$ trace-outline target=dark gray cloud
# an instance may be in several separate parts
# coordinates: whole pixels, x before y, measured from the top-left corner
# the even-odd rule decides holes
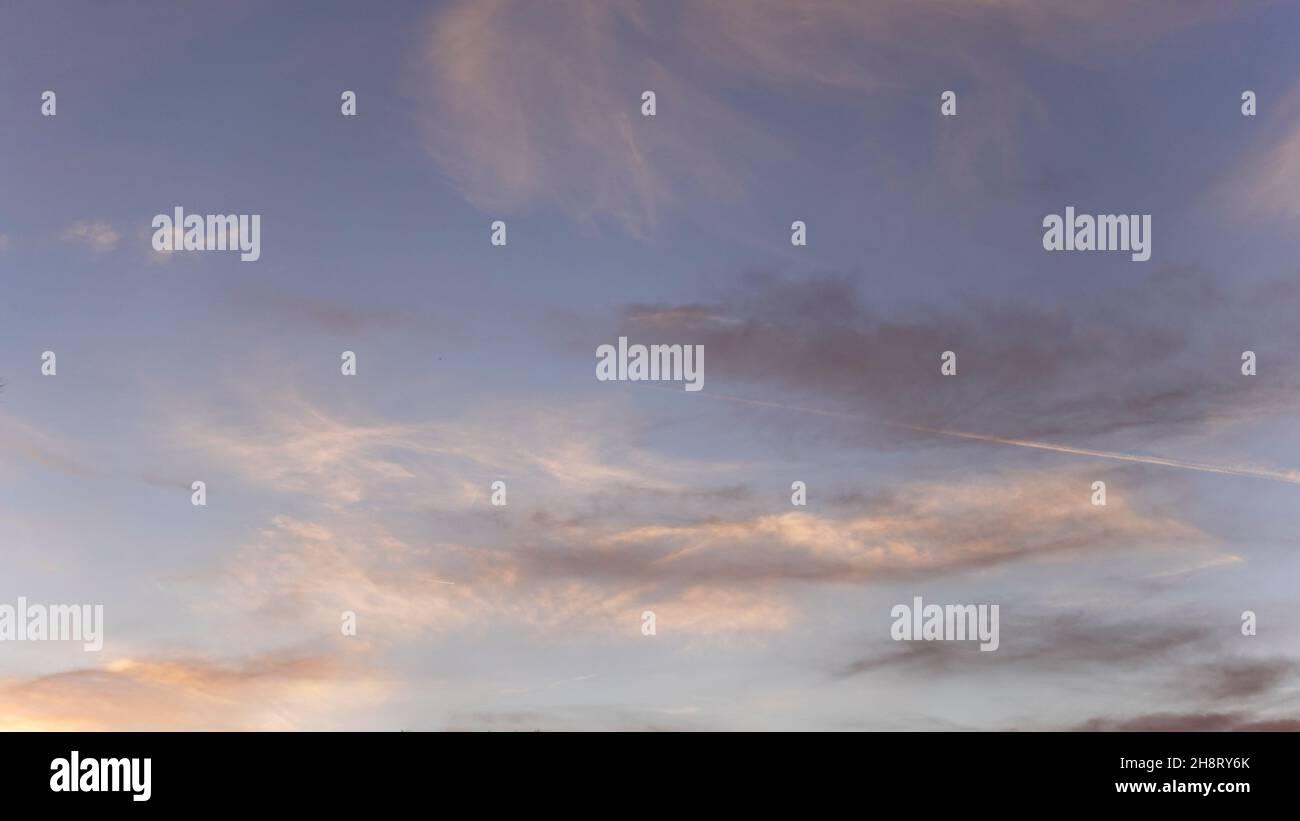
[[[1150,713],[1127,718],[1094,718],[1068,728],[1074,731],[1142,731],[1167,732],[1226,731],[1247,732],[1300,732],[1300,717],[1266,718],[1240,713]]]
[[[1185,432],[1209,423],[1281,412],[1300,396],[1300,383],[1276,352],[1296,349],[1300,334],[1285,318],[1300,308],[1300,290],[1288,283],[1228,293],[1215,277],[1200,271],[1170,268],[1125,287],[1054,305],[970,297],[957,300],[946,310],[932,308],[900,313],[875,308],[848,276],[828,276],[802,281],[763,272],[748,273],[718,305],[628,305],[617,329],[634,340],[670,339],[705,345],[710,390],[740,389],[757,399],[819,399],[826,409],[866,413],[883,421],[1021,437],[1069,437],[1076,441],[1127,430],[1142,435]],[[1258,376],[1248,380],[1240,374],[1240,354],[1249,348],[1265,359]],[[940,375],[940,354],[948,349],[958,354],[958,376],[951,378]]]
[[[911,671],[934,675],[949,674],[976,664],[985,668],[1023,665],[1037,672],[1081,674],[1096,674],[1104,670],[1155,669],[1192,650],[1216,645],[1213,632],[1207,624],[1175,625],[1139,622],[1105,623],[1080,613],[1050,618],[1018,618],[1010,612],[1004,612],[1000,623],[1001,643],[997,652],[981,652],[976,645],[960,642],[900,642],[886,652],[871,654],[834,668],[831,675],[839,679],[870,673],[888,671]]]
[[[1074,682],[1096,682],[1093,687],[1106,687],[1105,682],[1136,681],[1170,707],[1170,712],[1095,717],[1068,728],[1078,730],[1205,730],[1300,729],[1300,716],[1276,718],[1274,708],[1279,697],[1300,681],[1300,660],[1288,657],[1246,657],[1235,650],[1209,614],[1195,613],[1186,622],[1172,623],[1165,617],[1151,621],[1114,621],[1081,612],[1050,618],[1008,611],[1001,620],[1001,645],[996,652],[983,652],[972,642],[900,642],[884,652],[873,652],[850,662],[833,664],[830,675],[838,680],[881,674],[928,678],[1010,670],[1021,676],[1057,675]]]

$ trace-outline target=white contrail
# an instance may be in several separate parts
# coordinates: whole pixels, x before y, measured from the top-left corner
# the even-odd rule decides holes
[[[1205,472],[1277,481],[1300,485],[1300,470],[1274,470],[1248,467],[1215,465],[1163,457],[1107,451],[938,428],[932,428],[902,423],[877,420],[862,414],[826,410],[769,401],[751,399],[715,393],[702,392],[701,395],[716,399],[764,407],[796,411],[820,415],[876,422],[884,425],[937,435],[1070,454]],[[670,389],[647,386],[661,390]]]
[[[901,425],[909,429],[946,436],[1050,451],[1069,454],[1087,456],[1230,475],[1267,479],[1300,485],[1300,472],[1289,470],[1274,470],[1232,466],[1214,465],[1169,458],[1098,450],[1020,439],[1000,437],[945,429],[936,429],[910,425]]]

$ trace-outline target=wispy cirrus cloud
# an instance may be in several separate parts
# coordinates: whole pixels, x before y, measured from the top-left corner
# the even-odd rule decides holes
[[[928,577],[1037,559],[1063,558],[1118,547],[1213,551],[1213,540],[1191,527],[1165,516],[1137,511],[1118,499],[1100,517],[1087,498],[1088,477],[1078,471],[985,475],[964,482],[908,483],[890,494],[837,514],[789,511],[736,519],[718,515],[683,524],[564,526],[522,557],[537,572],[560,575],[577,572],[619,580],[702,581],[739,584],[768,582],[858,584]]]
[[[860,4],[818,0],[783,3],[734,3],[711,0],[671,6],[640,0],[574,0],[546,5],[496,0],[453,3],[433,15],[425,38],[423,69],[411,80],[430,109],[423,119],[427,149],[441,170],[473,205],[491,211],[556,209],[584,224],[610,224],[645,240],[674,214],[706,215],[711,207],[744,208],[776,169],[800,179],[826,172],[807,157],[832,152],[844,166],[871,164],[909,190],[947,197],[961,181],[980,194],[1043,185],[1040,173],[1020,167],[1018,151],[1027,129],[1049,127],[1046,107],[1024,70],[1025,60],[1050,63],[1097,60],[1097,54],[1134,49],[1167,34],[1171,17],[1182,27],[1200,25],[1224,14],[1216,3],[1179,4],[1177,13],[1149,15],[1112,1],[1071,9],[1009,0],[979,4],[936,0]],[[925,132],[923,153],[902,166],[881,161],[862,147],[892,140],[873,123],[859,123],[835,145],[753,105],[756,90],[799,114],[822,105],[875,108],[910,117],[918,99],[937,106],[938,92],[951,87],[960,78],[964,104],[977,105],[985,116],[966,122],[959,134],[942,129]],[[639,108],[642,90],[654,90],[665,116],[642,118]]]
[[[191,408],[178,410],[170,436],[177,444],[202,451],[260,486],[317,499],[335,506],[354,504],[382,491],[399,503],[415,492],[450,507],[479,502],[494,478],[531,478],[552,483],[553,491],[581,492],[618,483],[668,491],[688,488],[693,477],[727,472],[732,466],[687,458],[666,459],[645,448],[621,440],[616,431],[601,431],[599,407],[532,405],[526,413],[508,410],[487,414],[422,421],[359,420],[329,412],[296,391],[254,396],[240,410],[245,422],[217,419]],[[465,476],[481,477],[477,492],[464,493]]]
[[[1118,499],[1102,512],[1088,504],[1084,478],[1028,473],[946,485],[909,484],[885,498],[845,501],[846,510],[818,514],[798,512],[726,518],[715,512],[688,524],[637,523],[579,515],[568,519],[538,512],[499,519],[473,542],[411,541],[377,529],[369,516],[341,511],[313,522],[281,516],[255,534],[215,574],[224,601],[244,611],[306,628],[308,634],[331,629],[345,609],[364,614],[369,634],[399,644],[422,635],[472,634],[507,626],[580,635],[634,635],[643,610],[653,610],[675,634],[703,638],[780,634],[801,622],[800,595],[817,586],[891,584],[1015,566],[1023,562],[1096,560],[1099,551],[1151,552],[1179,564],[1221,553],[1214,540],[1169,517],[1137,510]]]
[[[1261,102],[1263,131],[1230,174],[1229,181],[1220,187],[1231,195],[1228,200],[1236,205],[1237,213],[1274,223],[1291,223],[1300,218],[1300,108],[1300,84],[1279,100]]]
[[[0,464],[11,461],[16,456],[46,469],[54,470],[73,475],[94,475],[95,471],[81,464],[69,454],[76,451],[76,444],[65,441],[33,424],[6,413],[0,413]]]
[[[343,610],[357,613],[367,636],[388,646],[434,635],[479,635],[496,628],[525,629],[564,637],[636,635],[646,608],[662,615],[675,634],[703,637],[761,634],[788,629],[796,615],[789,605],[763,591],[723,588],[706,584],[681,586],[663,585],[652,578],[615,583],[577,568],[562,576],[536,574],[522,555],[529,549],[523,542],[480,547],[443,543],[415,546],[350,519],[326,525],[279,516],[202,582],[214,581],[221,592],[217,600],[251,616],[298,627],[318,636],[336,630]]]
[[[759,158],[778,150],[779,143],[654,57],[649,8],[633,3],[566,3],[545,7],[500,1],[455,4],[434,15],[427,38],[425,74],[421,77],[432,106],[424,125],[428,149],[442,170],[472,203],[483,209],[523,209],[546,203],[589,225],[611,223],[634,235],[647,237],[668,212],[693,200],[735,200],[744,189],[743,180],[755,178]],[[641,124],[640,95],[643,89],[653,89],[677,115],[645,127]]]

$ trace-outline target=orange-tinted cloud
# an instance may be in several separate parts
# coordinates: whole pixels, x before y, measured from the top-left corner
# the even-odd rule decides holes
[[[239,664],[222,664],[206,658],[121,659],[105,665],[32,678],[0,679],[0,730],[23,731],[293,730],[331,727],[345,711],[380,702],[388,689],[382,681],[348,668],[337,660],[319,656],[264,656]]]

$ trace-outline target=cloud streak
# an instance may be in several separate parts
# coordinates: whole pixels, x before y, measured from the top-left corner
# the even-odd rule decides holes
[[[120,233],[108,222],[101,220],[81,221],[65,229],[61,235],[64,240],[84,245],[95,254],[104,254],[112,251],[117,245],[121,237]]]
[[[751,399],[712,392],[705,395],[712,399],[762,407],[829,417],[862,421],[940,436],[1097,458],[1281,482],[1289,484],[1300,484],[1300,471],[1209,464],[1165,457],[1107,451],[1043,442],[878,420],[866,415],[820,409],[766,400]],[[670,389],[648,386],[652,389],[677,394]]]

